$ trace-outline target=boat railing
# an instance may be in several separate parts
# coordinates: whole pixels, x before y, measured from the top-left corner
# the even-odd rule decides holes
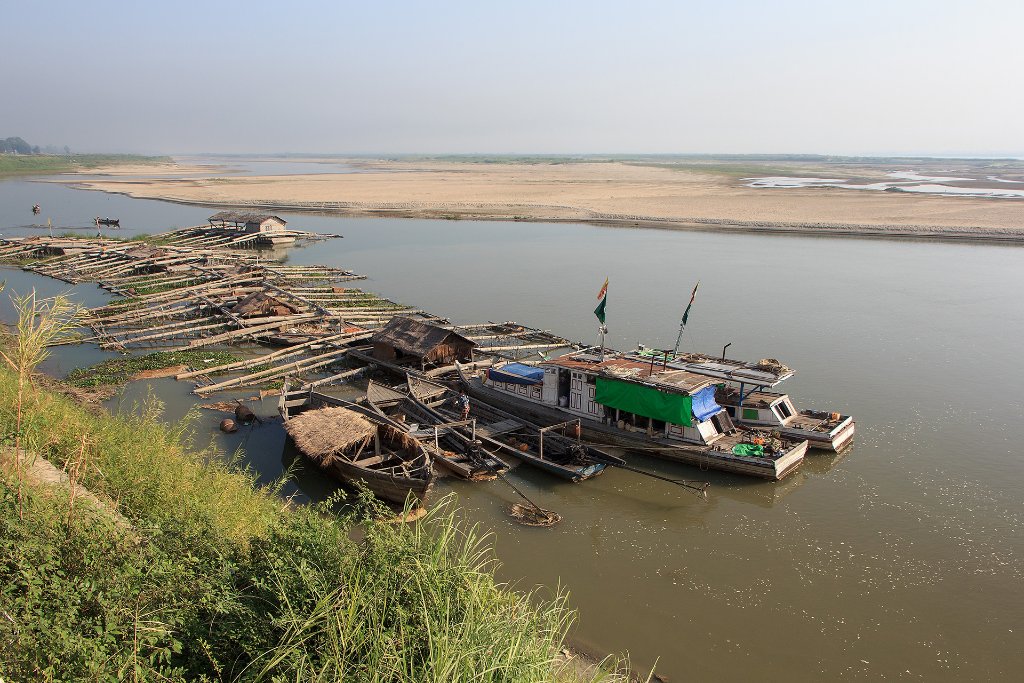
[[[455,428],[467,426],[471,428],[472,441],[476,441],[476,419],[440,423],[433,425],[434,437],[434,443],[435,451],[439,453],[441,452],[439,441],[440,434],[444,431]]]
[[[539,430],[539,436],[538,453],[540,458],[544,459],[544,436],[546,432],[565,427],[569,425],[575,425],[575,433],[579,442],[581,431],[581,420],[578,418],[576,419],[540,428]]]

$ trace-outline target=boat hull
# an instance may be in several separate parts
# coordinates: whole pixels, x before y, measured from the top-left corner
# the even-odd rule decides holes
[[[401,505],[405,504],[411,495],[417,506],[425,505],[433,483],[432,477],[428,479],[395,477],[356,466],[351,463],[343,461],[339,461],[322,469],[342,481],[351,485],[358,484],[363,484],[379,498]]]

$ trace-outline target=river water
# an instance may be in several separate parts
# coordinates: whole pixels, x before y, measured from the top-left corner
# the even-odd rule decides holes
[[[798,371],[784,386],[799,407],[848,411],[858,420],[855,445],[842,457],[811,453],[798,473],[779,483],[762,482],[640,458],[636,462],[666,475],[712,481],[707,502],[664,483],[619,470],[575,486],[520,467],[513,477],[542,506],[563,514],[563,523],[552,529],[523,528],[510,521],[505,511],[513,496],[499,483],[442,482],[439,493],[456,492],[463,515],[491,532],[503,578],[526,590],[538,585],[567,588],[580,617],[574,636],[586,650],[629,653],[635,665],[677,680],[990,680],[1024,674],[1024,507],[1020,504],[1024,485],[1024,365],[1018,352],[1024,335],[1024,250],[1006,246],[607,228],[573,224],[371,219],[284,214],[294,228],[341,233],[344,238],[288,251],[289,262],[344,266],[370,276],[363,287],[459,321],[515,320],[589,342],[596,342],[595,296],[609,276],[608,345],[672,347],[682,309],[696,280],[701,283],[681,347],[715,354],[730,342],[729,356],[752,359],[775,356]],[[201,222],[211,210],[74,190],[26,180],[0,181],[0,233],[37,234],[29,208],[38,201],[59,226],[87,225],[95,215],[121,217],[126,232],[153,232]],[[214,430],[222,415],[205,411],[195,429],[228,453],[241,446],[263,481],[272,481],[294,460],[278,423],[225,437]],[[157,380],[131,385],[110,406],[125,409],[152,389],[166,402],[168,419],[179,419],[193,403],[187,384]],[[89,347],[61,349],[45,366],[55,375],[110,355]],[[316,471],[301,470],[284,492],[319,499],[333,488]],[[5,268],[9,288],[62,291],[66,285]],[[107,296],[91,285],[74,290],[89,305]]]

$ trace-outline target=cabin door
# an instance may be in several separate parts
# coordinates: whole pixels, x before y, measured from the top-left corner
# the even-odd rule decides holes
[[[558,368],[545,367],[544,370],[544,377],[542,387],[542,399],[544,403],[551,405],[557,405],[558,393]]]
[[[584,373],[573,371],[571,375],[569,398],[569,408],[576,412],[582,412],[584,409],[584,391],[586,386]]]

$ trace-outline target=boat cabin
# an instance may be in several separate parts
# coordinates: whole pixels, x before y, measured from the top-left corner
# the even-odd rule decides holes
[[[643,361],[620,354],[598,354],[582,350],[534,365],[511,363],[487,370],[483,381],[486,386],[504,393],[515,394],[517,398],[559,408],[571,414],[601,422],[628,431],[646,432],[652,438],[674,439],[708,445],[735,428],[727,413],[715,400],[716,383],[713,379],[683,370],[662,367],[660,363]]]
[[[255,233],[271,235],[277,233],[285,233],[287,221],[275,215],[241,212],[221,211],[209,217],[210,226],[247,233]]]
[[[371,337],[373,357],[383,361],[412,362],[421,366],[450,364],[456,361],[470,361],[476,343],[453,330],[439,325],[403,316],[399,316],[392,319]]]
[[[733,418],[747,422],[771,426],[786,425],[794,419],[798,412],[787,394],[757,390],[743,393],[741,402],[741,394],[739,389],[722,385],[716,390],[716,399],[727,411]]]

